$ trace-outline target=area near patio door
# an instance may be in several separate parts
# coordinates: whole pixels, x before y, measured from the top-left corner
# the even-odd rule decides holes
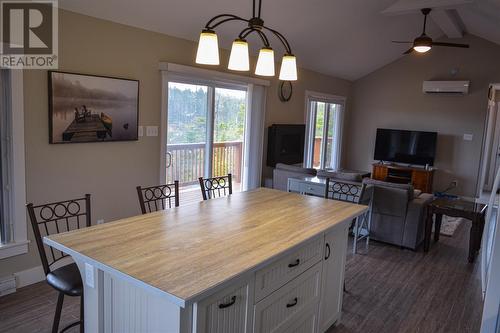
[[[179,180],[181,188],[180,204],[201,201],[201,195],[198,183],[198,177],[210,177],[226,175],[231,172],[233,179],[233,191],[240,191],[243,174],[242,164],[244,153],[244,137],[246,118],[247,91],[243,88],[237,87],[216,86],[178,82],[168,82],[168,117],[167,138],[166,179],[168,183]]]

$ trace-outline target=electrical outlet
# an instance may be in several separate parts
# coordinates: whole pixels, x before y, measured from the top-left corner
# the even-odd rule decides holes
[[[458,180],[453,180],[451,183],[451,184],[455,189],[458,185]]]
[[[96,221],[97,225],[103,224],[104,223],[104,219],[99,219]]]
[[[472,141],[473,139],[473,134],[464,134],[463,136],[463,140],[466,141]]]
[[[146,126],[146,136],[153,137],[154,137],[158,136],[158,126]]]

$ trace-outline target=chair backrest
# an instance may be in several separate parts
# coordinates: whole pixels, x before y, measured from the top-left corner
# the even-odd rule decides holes
[[[172,208],[172,202],[177,208],[179,205],[179,182],[174,180],[174,183],[154,186],[148,187],[144,187],[138,186],[136,187],[142,214],[146,214],[152,212],[169,208]]]
[[[43,243],[43,237],[54,234],[89,227],[91,224],[91,215],[90,194],[86,194],[83,198],[44,204],[35,206],[31,203],[27,204],[27,208],[44,271],[46,275],[51,272],[52,266],[57,262],[68,255]]]
[[[324,198],[349,202],[358,203],[362,190],[362,183],[326,178],[326,182]]]
[[[203,200],[213,199],[214,198],[221,197],[232,194],[232,175],[228,174],[227,176],[223,176],[210,178],[206,178],[200,177],[199,179],[200,187],[202,194]]]

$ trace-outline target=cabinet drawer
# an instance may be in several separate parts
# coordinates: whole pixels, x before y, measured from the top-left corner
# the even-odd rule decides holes
[[[306,311],[314,306],[316,316],[319,299],[321,264],[319,263],[314,266],[290,282],[255,305],[255,322],[254,331],[262,333],[273,332],[280,332],[287,327]]]
[[[299,248],[292,253],[256,272],[255,279],[255,299],[258,301],[277,289],[309,268],[322,259],[323,237],[319,236],[310,241]]]
[[[217,333],[250,332],[251,323],[248,315],[251,311],[254,299],[250,299],[250,286],[247,280],[246,282],[241,282],[223,290],[199,302],[197,306],[195,331],[203,333]]]
[[[311,195],[323,197],[325,193],[325,185],[320,184],[302,183],[301,182],[301,187],[300,192]]]
[[[293,180],[289,179],[288,182],[288,191],[293,192],[301,192],[301,182],[297,180]]]
[[[287,325],[283,325],[283,328],[281,328],[275,333],[313,333],[317,332],[317,320],[318,316],[317,311],[317,304],[313,304],[308,310],[303,311],[303,313],[296,316],[297,318],[292,321]]]

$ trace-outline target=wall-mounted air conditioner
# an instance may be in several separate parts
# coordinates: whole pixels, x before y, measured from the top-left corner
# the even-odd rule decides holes
[[[464,95],[468,93],[470,81],[423,81],[423,92],[429,94],[435,93],[450,94],[460,94]]]

